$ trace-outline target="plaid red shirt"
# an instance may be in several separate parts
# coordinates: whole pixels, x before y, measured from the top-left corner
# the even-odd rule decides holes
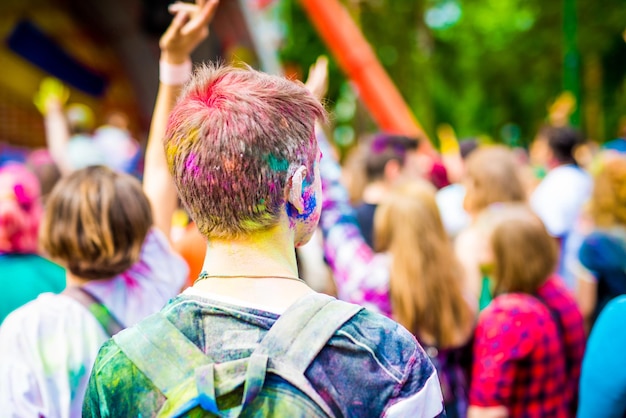
[[[484,407],[499,406],[507,406],[510,418],[521,417],[531,418],[540,417],[565,418],[571,416],[570,408],[573,401],[571,391],[563,389],[569,386],[564,350],[564,345],[561,341],[560,331],[546,305],[531,295],[516,293],[497,296],[480,315],[475,335],[474,360],[469,400],[471,405]]]
[[[557,275],[553,275],[546,282],[537,292],[539,297],[552,311],[554,316],[559,317],[560,327],[559,331],[563,337],[567,376],[568,389],[572,395],[572,403],[570,408],[573,417],[577,408],[578,400],[579,381],[581,374],[581,366],[586,344],[586,339],[584,327],[584,321],[577,304],[567,287]]]

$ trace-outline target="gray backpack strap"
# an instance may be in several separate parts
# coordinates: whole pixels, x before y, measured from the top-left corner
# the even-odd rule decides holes
[[[193,343],[165,317],[159,312],[147,318],[135,326],[117,334],[113,338],[118,346],[135,365],[163,394],[168,399],[176,399],[176,405],[171,405],[168,400],[160,412],[166,416],[176,415],[174,411],[180,408],[181,402],[183,408],[191,408],[198,404],[198,393],[204,389],[203,382],[208,380],[213,381],[213,365],[211,359]]]
[[[327,295],[315,293],[303,297],[286,310],[270,329],[254,353],[266,355],[269,359],[269,370],[279,375],[302,391],[330,416],[334,416],[328,405],[317,392],[305,376],[306,371],[312,362],[338,329],[363,309],[363,307],[339,301]]]

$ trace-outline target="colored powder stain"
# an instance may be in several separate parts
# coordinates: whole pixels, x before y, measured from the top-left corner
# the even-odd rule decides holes
[[[287,171],[289,167],[289,163],[286,159],[278,158],[272,154],[269,154],[267,158],[267,162],[271,170],[276,171],[282,172],[283,171]]]
[[[185,161],[185,169],[188,171],[195,177],[197,176],[200,170],[200,169],[197,163],[197,158],[196,154],[192,153],[190,154],[189,154]]]
[[[302,213],[298,213],[295,207],[291,204],[286,204],[286,210],[289,217],[290,218],[306,219],[312,215],[316,209],[317,205],[317,201],[313,193],[308,193],[303,197],[304,203],[304,207]]]
[[[240,226],[245,229],[250,231],[251,230],[255,230],[260,229],[263,225],[262,223],[254,220],[248,219],[241,221]]]
[[[317,201],[314,193],[307,193],[304,197],[304,210],[298,217],[302,219],[310,217],[311,214],[316,210],[317,206]]]

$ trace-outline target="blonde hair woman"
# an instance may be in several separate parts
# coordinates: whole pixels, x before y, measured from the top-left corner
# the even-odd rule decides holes
[[[324,156],[320,164],[324,194],[323,210],[320,221],[325,240],[325,255],[333,271],[339,297],[350,302],[361,304],[395,319],[413,333],[426,349],[437,368],[448,416],[464,416],[467,405],[466,345],[472,333],[474,322],[474,314],[464,296],[462,269],[457,261],[441,220],[435,200],[435,189],[431,184],[421,182],[401,184],[392,189],[377,208],[374,221],[374,239],[378,252],[368,246],[358,226],[348,199],[348,193],[339,181],[341,172],[323,135],[317,137]]]
[[[481,241],[475,226],[475,220],[483,210],[496,203],[517,202],[525,202],[527,197],[518,164],[512,151],[504,146],[485,146],[474,151],[468,158],[466,165],[466,176],[463,182],[466,189],[464,208],[473,221],[467,228],[460,232],[455,241],[455,252],[464,268],[464,276],[467,281],[465,286],[469,288],[480,308],[485,307],[486,301],[483,276],[479,268],[479,259],[483,250],[484,252],[485,243]]]
[[[440,347],[449,347],[462,345],[466,341],[473,322],[473,315],[468,306],[461,287],[462,268],[455,258],[451,245],[443,227],[435,199],[435,188],[429,184],[420,182],[412,182],[400,186],[394,189],[378,208],[375,217],[375,237],[376,249],[381,252],[387,252],[391,257],[390,276],[390,293],[393,317],[417,336],[419,340],[425,344]]]

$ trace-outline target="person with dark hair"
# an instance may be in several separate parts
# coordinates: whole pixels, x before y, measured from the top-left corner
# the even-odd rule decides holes
[[[585,142],[579,131],[567,126],[561,127],[553,127],[549,126],[540,130],[531,148],[531,158],[534,163],[542,165],[548,169],[548,173],[531,195],[530,200],[531,207],[543,221],[549,233],[560,241],[561,254],[558,271],[569,287],[574,289],[574,274],[572,270],[581,242],[575,233],[575,226],[583,205],[589,198],[591,194],[592,182],[591,177],[577,164],[575,156],[576,149]]]
[[[363,191],[362,202],[355,207],[358,224],[367,243],[370,247],[374,247],[373,236],[373,228],[374,216],[377,206],[393,186],[403,175],[403,171],[406,161],[408,152],[418,150],[418,141],[409,137],[384,133],[378,133],[364,140],[365,154],[363,163],[365,174],[366,185]]]

